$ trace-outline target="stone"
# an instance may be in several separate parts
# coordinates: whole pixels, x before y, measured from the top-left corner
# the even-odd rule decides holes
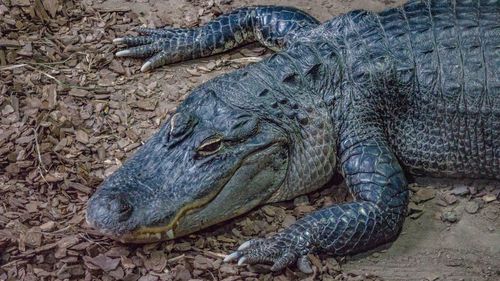
[[[410,218],[415,219],[419,218],[423,213],[424,209],[413,202],[410,202],[408,206],[408,214]]]
[[[411,197],[411,201],[415,202],[417,204],[427,201],[435,197],[435,190],[428,188],[421,188]]]
[[[294,206],[304,205],[308,205],[309,203],[309,199],[307,195],[302,195],[304,196],[300,196],[294,199],[293,204],[294,202]]]
[[[451,194],[456,195],[462,196],[465,195],[469,194],[470,191],[469,190],[468,186],[464,185],[459,185],[455,187],[450,191]]]
[[[458,215],[454,210],[449,210],[451,211],[445,211],[445,212],[441,214],[441,219],[445,222],[455,223],[456,222],[459,220],[459,216]]]
[[[449,205],[451,205],[457,202],[458,200],[456,196],[452,194],[446,194],[443,196],[443,200]]]
[[[495,200],[496,200],[496,196],[492,194],[487,194],[482,197],[482,198],[484,202],[489,203]]]
[[[480,207],[478,203],[475,201],[470,201],[466,203],[465,207],[465,211],[470,214],[476,214]]]

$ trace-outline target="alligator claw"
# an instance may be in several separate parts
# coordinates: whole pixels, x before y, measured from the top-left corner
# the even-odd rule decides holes
[[[272,264],[271,271],[279,271],[295,263],[300,271],[308,274],[313,272],[309,258],[305,255],[300,254],[300,253],[287,245],[286,241],[281,241],[280,236],[267,239],[260,239],[247,241],[240,245],[236,251],[228,255],[224,258],[224,262],[237,261],[237,265],[241,266],[245,264],[268,263]]]
[[[141,72],[145,72],[149,70],[151,68],[151,64],[153,64],[149,61],[145,63],[144,63],[141,68]]]
[[[113,38],[113,43],[116,44],[121,44],[125,42],[125,39],[123,38],[115,38],[114,40]]]
[[[235,261],[233,260],[238,260],[241,255],[237,252],[234,252],[230,254],[225,257],[223,261],[226,262]]]
[[[118,57],[125,57],[130,55],[132,53],[128,50],[121,50],[123,51],[119,51],[114,54]]]
[[[308,256],[306,255],[302,255],[297,261],[297,268],[302,272],[308,274],[313,273],[313,271],[311,263]]]
[[[246,257],[243,257],[239,259],[237,265],[239,266],[243,266],[241,265],[245,264],[246,260],[247,260]]]

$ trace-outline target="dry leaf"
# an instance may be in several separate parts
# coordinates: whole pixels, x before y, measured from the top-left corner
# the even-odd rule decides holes
[[[46,10],[50,15],[53,19],[56,15],[57,10],[59,3],[59,1],[57,0],[42,0],[43,5]]]

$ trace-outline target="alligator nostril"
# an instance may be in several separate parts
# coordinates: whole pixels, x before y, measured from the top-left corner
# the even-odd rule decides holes
[[[126,199],[120,197],[116,197],[109,202],[109,210],[113,213],[117,214],[119,218],[119,221],[123,221],[128,219],[130,216],[132,212],[132,207]]]

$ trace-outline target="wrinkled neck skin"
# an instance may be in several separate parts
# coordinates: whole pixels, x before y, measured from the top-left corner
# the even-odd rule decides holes
[[[325,42],[301,42],[290,44],[284,52],[274,54],[269,58],[258,64],[250,66],[234,74],[238,76],[249,76],[238,81],[239,86],[245,88],[254,88],[255,97],[247,100],[254,102],[256,112],[260,112],[261,116],[275,122],[286,131],[290,141],[289,162],[287,175],[282,185],[266,202],[273,202],[284,201],[318,189],[331,179],[336,168],[337,126],[332,120],[333,103],[337,98],[334,93],[341,75],[341,71],[337,63],[338,55],[334,46]],[[231,81],[223,80],[222,84],[229,85]]]
[[[336,63],[327,64],[324,59],[326,55],[330,63],[335,55],[330,45],[304,43],[291,46],[288,51],[275,54],[261,62],[231,73],[218,77],[211,81],[210,88],[228,104],[254,114],[262,123],[269,124],[283,132],[288,150],[286,170],[280,169],[260,170],[261,178],[272,178],[273,182],[264,185],[257,180],[247,178],[247,172],[236,172],[225,185],[222,190],[202,212],[194,212],[186,215],[175,233],[183,233],[185,229],[201,229],[244,213],[261,204],[288,200],[320,188],[330,180],[335,170],[336,160],[336,130],[331,118],[332,107],[327,105],[333,100],[324,98],[334,91]],[[252,159],[257,165],[266,166],[261,157],[265,156],[254,154]],[[239,188],[244,188],[246,192],[241,192]],[[331,81],[324,77],[332,77]]]

